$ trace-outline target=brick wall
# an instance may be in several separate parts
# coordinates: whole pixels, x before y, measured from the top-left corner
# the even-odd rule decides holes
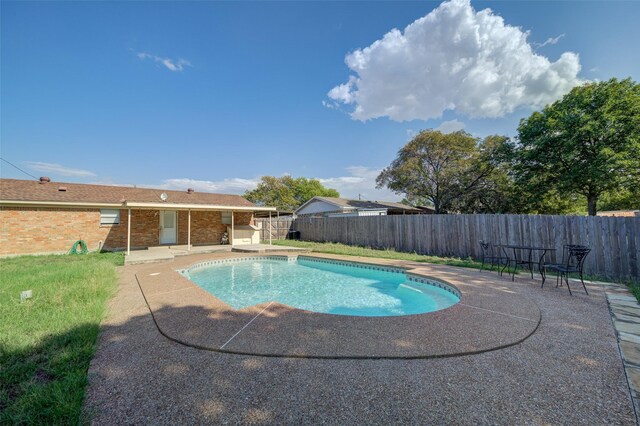
[[[240,226],[241,225],[254,225],[253,217],[253,213],[251,212],[234,212],[234,225]]]
[[[191,245],[215,244],[219,244],[221,240],[222,235],[226,230],[226,225],[221,224],[221,213],[213,211],[191,211]],[[178,211],[178,244],[187,244],[188,236],[188,212],[184,211]]]
[[[67,252],[76,240],[84,240],[91,251],[98,249],[101,240],[105,249],[125,249],[127,242],[127,210],[120,210],[120,225],[100,225],[100,209],[67,209],[24,207],[0,207],[0,255]],[[191,211],[191,244],[219,244],[227,225],[221,224],[221,212]],[[159,212],[154,210],[132,210],[131,248],[139,248],[159,245]],[[187,244],[187,224],[188,212],[178,211],[178,244]],[[253,223],[253,216],[251,212],[234,214],[234,221],[238,226]]]
[[[111,231],[111,227],[99,227],[100,214],[98,209],[67,209],[61,210],[49,208],[0,207],[0,255],[55,252],[69,251],[75,241],[81,239],[86,241],[91,251],[97,249],[99,240],[104,241]]]
[[[131,248],[138,248],[154,246],[159,245],[159,232],[160,232],[158,211],[152,210],[131,210]],[[127,210],[121,210],[121,221],[120,225],[113,226],[105,242],[105,248],[112,249],[125,249],[127,242],[127,225],[128,221],[127,214]]]

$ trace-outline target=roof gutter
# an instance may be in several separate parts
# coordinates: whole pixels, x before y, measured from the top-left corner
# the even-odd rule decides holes
[[[166,203],[125,202],[123,206],[126,208],[170,210],[190,209],[191,210],[205,210],[228,211],[276,211],[276,207],[243,206],[230,206],[216,205],[194,204]]]
[[[79,208],[130,208],[141,209],[164,210],[204,210],[227,211],[277,211],[276,207],[242,206],[226,206],[218,205],[196,204],[162,203],[129,202],[117,203],[81,202],[45,201],[2,200],[0,200],[0,205],[15,206],[44,207]]]
[[[93,207],[100,208],[123,208],[123,203],[109,203],[87,202],[69,202],[47,201],[35,201],[13,200],[0,200],[0,205],[19,206],[41,207],[45,207],[84,208],[89,208]]]

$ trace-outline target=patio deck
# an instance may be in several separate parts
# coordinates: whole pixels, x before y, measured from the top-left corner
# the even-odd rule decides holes
[[[603,287],[588,283],[590,296],[576,292],[571,297],[565,288],[540,287],[540,281],[518,276],[514,283],[491,272],[437,265],[420,264],[432,275],[452,277],[499,303],[501,297],[526,300],[540,308],[541,321],[534,333],[520,343],[504,348],[476,354],[441,358],[411,359],[324,359],[257,356],[222,353],[186,346],[166,338],[162,329],[163,318],[193,314],[225,323],[226,313],[212,311],[194,298],[181,296],[185,288],[164,289],[164,303],[159,299],[150,302],[155,308],[152,316],[135,274],[151,273],[152,264],[122,267],[118,294],[110,303],[108,316],[103,323],[97,352],[89,371],[89,385],[85,407],[94,424],[218,424],[222,423],[285,424],[567,424],[637,424],[606,296]],[[234,342],[239,345],[266,344],[279,348],[275,313],[246,325]],[[306,336],[293,320],[290,325],[291,339],[323,339],[337,331],[328,327]],[[236,256],[232,252],[176,258],[171,264],[194,263],[206,257]],[[208,331],[194,326],[179,331],[195,338]],[[353,343],[340,340],[330,341],[326,344],[337,349]],[[397,347],[409,348],[411,342],[398,339]],[[487,326],[476,323],[465,325],[472,330]],[[367,330],[362,328],[360,339],[367,341]],[[448,328],[457,326],[443,321],[440,326]],[[375,348],[374,335],[368,344]],[[379,327],[369,332],[381,334]]]

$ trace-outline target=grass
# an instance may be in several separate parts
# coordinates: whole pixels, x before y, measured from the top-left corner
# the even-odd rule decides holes
[[[481,263],[470,259],[431,256],[412,253],[399,252],[392,249],[375,249],[357,246],[352,246],[339,243],[324,243],[303,241],[291,240],[275,240],[271,242],[277,245],[307,248],[316,252],[343,255],[403,260],[436,264],[440,264],[471,268],[480,268]]]
[[[629,283],[627,285],[630,290],[635,297],[640,303],[640,284],[638,283]]]
[[[107,301],[115,291],[117,283],[116,265],[123,265],[123,254],[109,254],[30,256],[1,259],[0,265],[0,424],[77,424],[83,421],[81,413],[90,361],[94,355],[100,323],[104,315]],[[33,290],[33,297],[20,303],[20,291]]]

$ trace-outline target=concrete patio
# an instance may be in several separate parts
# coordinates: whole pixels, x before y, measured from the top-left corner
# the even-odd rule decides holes
[[[231,252],[254,253],[283,252],[307,252],[310,250],[301,248],[264,244],[247,244],[245,245],[215,245],[191,246],[190,251],[187,245],[171,245],[151,247],[146,249],[132,250],[130,254],[125,255],[125,265],[130,265],[170,261],[177,257],[182,256],[215,253],[227,253]]]
[[[188,347],[168,339],[158,329],[135,277],[154,265],[134,265],[121,268],[119,292],[110,303],[108,316],[103,323],[98,349],[89,371],[89,385],[85,407],[94,424],[319,424],[586,424],[636,424],[633,405],[606,296],[602,286],[588,284],[590,296],[576,291],[571,297],[566,288],[540,287],[540,281],[519,277],[513,282],[492,272],[423,264],[434,273],[456,274],[459,280],[470,286],[490,281],[494,290],[528,300],[539,308],[542,320],[535,332],[523,341],[512,346],[479,354],[427,359],[325,359],[285,358],[228,354]],[[191,301],[181,306],[170,304],[155,307],[161,314],[200,311],[205,317],[212,313]],[[189,258],[176,258],[166,264],[178,266],[190,262]],[[203,257],[230,256],[226,253],[194,256],[194,261]],[[172,292],[173,300],[180,301],[181,288]],[[267,326],[261,333],[268,339],[270,331]]]

